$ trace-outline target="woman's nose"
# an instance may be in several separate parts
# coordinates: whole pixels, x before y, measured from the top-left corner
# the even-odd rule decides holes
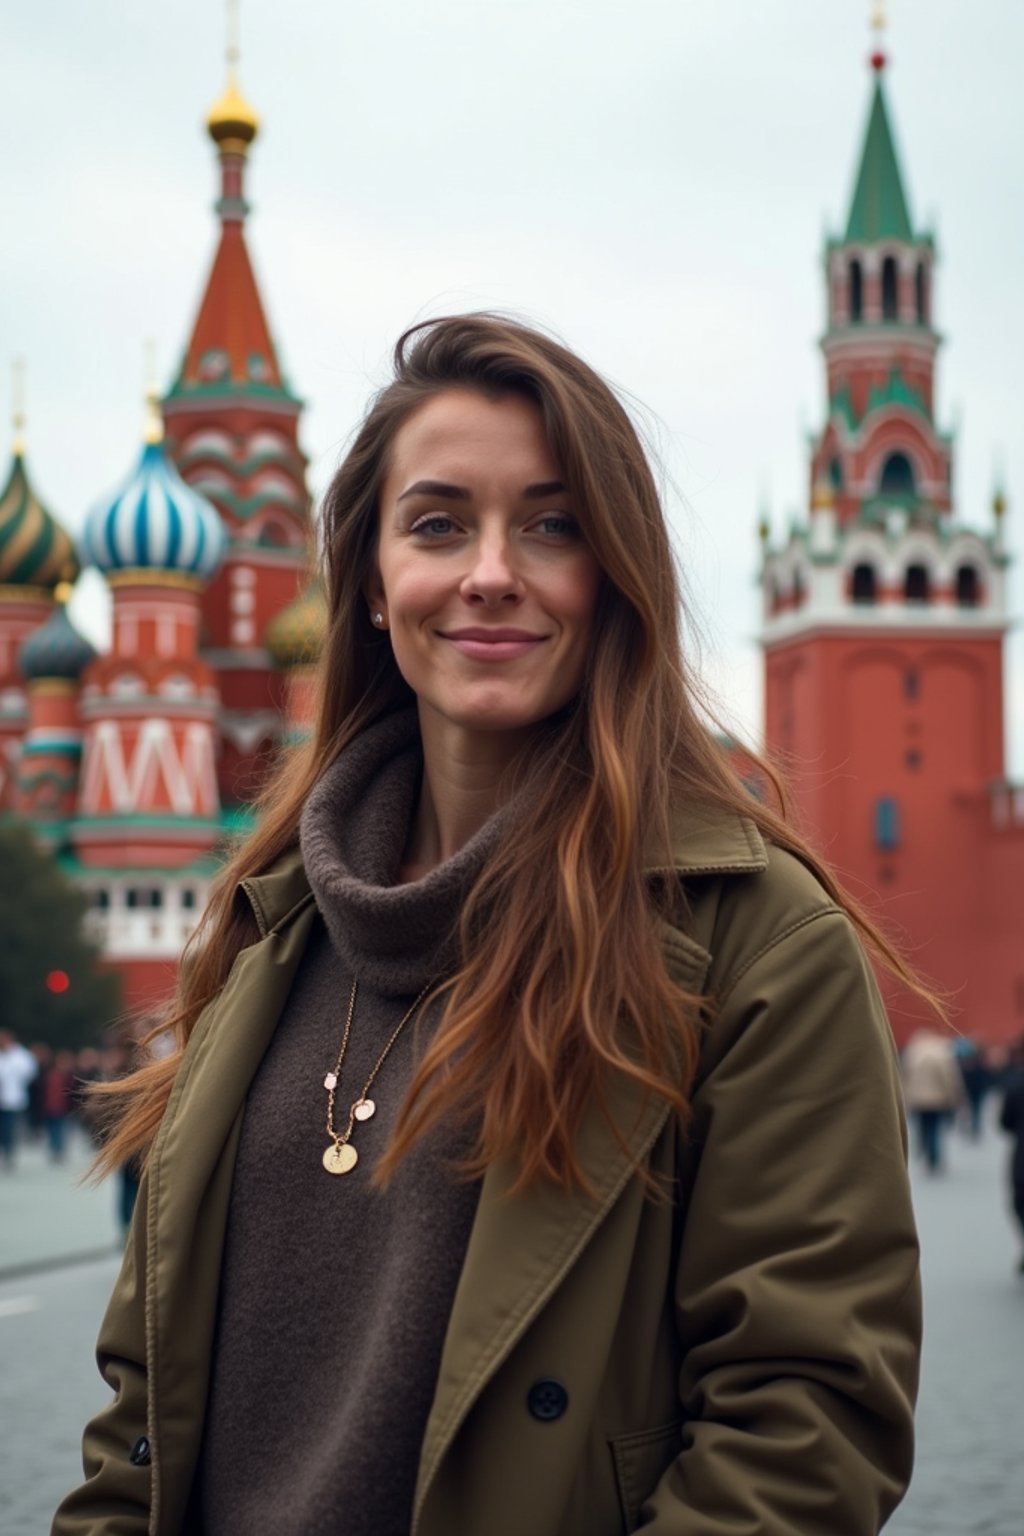
[[[463,596],[470,601],[493,603],[518,599],[522,594],[522,583],[508,539],[503,536],[480,537],[474,546],[472,559],[462,585]]]

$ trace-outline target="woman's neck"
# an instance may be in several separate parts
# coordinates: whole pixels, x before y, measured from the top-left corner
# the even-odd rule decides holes
[[[402,882],[416,881],[461,850],[502,804],[502,781],[510,763],[523,744],[522,732],[471,732],[420,708],[420,723],[424,757],[424,770],[419,800],[412,822],[401,869]]]

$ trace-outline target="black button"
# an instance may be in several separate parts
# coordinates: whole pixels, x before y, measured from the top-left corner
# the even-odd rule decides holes
[[[139,1466],[149,1466],[151,1459],[151,1448],[149,1439],[145,1436],[140,1436],[129,1453],[129,1460],[132,1465]]]
[[[552,1379],[542,1379],[533,1384],[528,1392],[527,1403],[531,1415],[540,1421],[552,1421],[561,1417],[567,1410],[569,1398],[568,1393],[562,1384]]]

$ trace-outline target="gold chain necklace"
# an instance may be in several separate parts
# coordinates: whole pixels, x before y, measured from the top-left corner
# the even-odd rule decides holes
[[[425,986],[395,1028],[372,1069],[359,1097],[350,1107],[347,1127],[340,1133],[335,1129],[334,1112],[336,1095],[346,1054],[354,1016],[358,982],[353,978],[345,1026],[335,1067],[324,1077],[324,1086],[328,1093],[326,1130],[331,1142],[322,1156],[323,1167],[332,1175],[348,1174],[356,1165],[359,1155],[350,1141],[356,1122],[369,1120],[375,1114],[376,1106],[369,1093],[392,1048],[408,1022],[416,1012],[430,988],[430,982]]]

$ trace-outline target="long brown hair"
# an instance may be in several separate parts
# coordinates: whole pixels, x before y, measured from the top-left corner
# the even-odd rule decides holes
[[[264,870],[297,841],[300,814],[309,791],[349,742],[375,720],[414,701],[388,643],[370,624],[365,591],[376,548],[379,496],[395,435],[414,409],[443,389],[472,388],[495,398],[517,393],[537,403],[583,530],[604,572],[587,673],[578,700],[541,730],[518,776],[528,789],[514,835],[487,864],[461,915],[462,965],[443,989],[443,1013],[416,1072],[379,1174],[385,1178],[411,1145],[445,1115],[459,1115],[480,1128],[472,1169],[512,1156],[521,1186],[544,1177],[568,1186],[581,1178],[574,1145],[585,1107],[603,1098],[611,1074],[626,1073],[684,1115],[697,1058],[699,1020],[707,1000],[681,990],[668,974],[653,918],[652,892],[644,872],[644,850],[669,847],[670,807],[681,799],[748,816],[772,843],[795,852],[841,905],[884,964],[917,991],[921,986],[889,943],[789,825],[783,810],[751,796],[700,716],[680,636],[680,595],[668,533],[651,469],[631,419],[612,391],[586,363],[545,334],[496,315],[473,314],[426,322],[403,334],[394,351],[394,379],[377,395],[325,497],[323,531],[330,619],[320,667],[318,716],[312,740],[286,757],[261,802],[258,829],[224,868],[181,970],[177,997],[165,1027],[174,1031],[176,1050],[107,1090],[116,1119],[100,1159],[106,1169],[149,1147],[161,1119],[181,1053],[202,1010],[219,991],[238,952],[259,937],[249,904],[235,900],[238,881]],[[776,775],[765,763],[764,778],[781,794]]]

